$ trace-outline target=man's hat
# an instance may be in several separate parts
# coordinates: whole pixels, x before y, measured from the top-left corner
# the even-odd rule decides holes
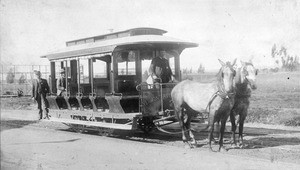
[[[65,73],[65,70],[64,69],[60,69],[60,74]]]

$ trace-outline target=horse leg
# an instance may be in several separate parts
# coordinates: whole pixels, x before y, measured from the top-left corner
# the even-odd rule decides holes
[[[219,142],[220,136],[220,121],[217,121],[216,128],[216,133],[218,137],[217,140],[213,137],[212,139],[215,144],[217,144]]]
[[[212,151],[213,151],[211,146],[211,142],[213,137],[214,126],[214,122],[212,125],[209,125],[208,132],[209,132],[208,137],[209,150]]]
[[[224,119],[222,120],[221,121],[220,135],[219,142],[219,151],[227,151],[223,145],[223,139],[225,130],[226,122],[227,119]]]
[[[190,148],[194,148],[194,146],[196,142],[194,138],[194,136],[192,132],[191,131],[190,127],[191,117],[188,112],[185,112],[183,120],[184,120],[183,123],[184,121],[185,132],[188,138],[187,139],[187,144],[188,144]]]
[[[185,128],[186,130],[184,123],[182,119],[180,119],[179,122],[180,128],[181,126],[182,134],[182,139],[184,144],[187,144],[187,136],[186,138],[185,131],[186,131]]]
[[[239,141],[239,144],[242,149],[244,147],[243,136],[243,130],[245,118],[247,116],[243,116],[245,115],[247,114],[248,113],[245,114],[242,116],[240,116],[239,125],[239,139],[238,137]],[[248,111],[244,111],[244,113],[246,112]]]
[[[191,115],[188,115],[188,118],[186,123],[190,138],[191,138],[191,142],[190,143],[192,147],[196,146],[197,144],[197,142],[196,142],[194,134],[192,133],[191,126]]]
[[[179,108],[175,109],[175,112],[178,118],[180,127],[181,127],[182,133],[182,138],[183,142],[185,145],[185,147],[190,147],[190,143],[189,145],[186,135],[186,129],[185,118],[183,108]]]
[[[236,140],[235,136],[236,128],[237,127],[235,121],[235,116],[232,110],[230,114],[230,119],[232,127],[231,126],[232,138],[232,144],[236,146]]]
[[[213,138],[214,126],[214,115],[210,115],[208,123],[208,139],[209,151],[213,151],[211,146],[211,142]]]

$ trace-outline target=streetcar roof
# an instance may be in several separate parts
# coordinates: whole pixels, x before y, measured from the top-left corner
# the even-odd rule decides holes
[[[183,48],[197,47],[198,44],[177,39],[165,36],[159,35],[139,35],[135,36],[131,36],[113,39],[99,41],[66,47],[62,49],[55,51],[46,55],[41,56],[42,58],[46,58],[50,60],[59,60],[71,58],[76,57],[93,55],[100,54],[100,56],[104,56],[113,52],[117,48],[115,47],[120,47],[125,46],[133,48],[138,45],[156,48],[158,47],[162,48],[166,48],[171,47],[185,49]]]
[[[161,29],[148,27],[139,27],[137,28],[133,28],[121,31],[112,32],[107,34],[105,34],[94,36],[82,38],[69,41],[66,42],[67,46],[68,46],[69,43],[72,43],[77,42],[82,40],[97,39],[103,39],[107,38],[110,39],[109,36],[114,36],[112,35],[121,36],[123,32],[125,34],[127,34],[122,37],[130,35],[131,36],[135,35],[139,31],[144,31],[144,34],[139,33],[141,34],[138,35],[162,35],[168,32],[166,31]]]

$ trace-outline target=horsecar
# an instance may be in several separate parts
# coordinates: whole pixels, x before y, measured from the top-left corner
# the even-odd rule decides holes
[[[49,80],[51,91],[51,95],[47,96],[50,106],[51,121],[61,122],[70,126],[77,131],[81,131],[90,129],[108,133],[110,129],[134,130],[139,129],[147,132],[153,128],[154,124],[163,125],[174,117],[172,107],[170,93],[176,83],[161,83],[153,85],[145,83],[148,76],[147,71],[151,63],[151,60],[158,55],[159,51],[163,50],[167,52],[167,56],[173,73],[176,80],[181,80],[180,63],[180,55],[185,48],[197,47],[198,44],[184,41],[165,36],[166,31],[154,28],[136,28],[128,30],[75,40],[66,42],[66,47],[41,57],[46,58],[50,61],[51,73]],[[65,69],[66,89],[67,95],[63,96],[57,96],[56,81],[59,75],[59,69]]]

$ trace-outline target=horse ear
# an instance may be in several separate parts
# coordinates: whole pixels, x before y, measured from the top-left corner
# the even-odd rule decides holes
[[[236,64],[237,58],[235,58],[232,65],[230,66],[234,66]]]
[[[254,57],[255,56],[251,56],[251,57],[248,62],[252,64],[253,62],[252,61]]]
[[[223,66],[225,65],[225,63],[219,59],[218,59],[220,64]]]
[[[244,62],[240,60],[240,61],[243,67],[244,65],[245,67],[245,62]]]

